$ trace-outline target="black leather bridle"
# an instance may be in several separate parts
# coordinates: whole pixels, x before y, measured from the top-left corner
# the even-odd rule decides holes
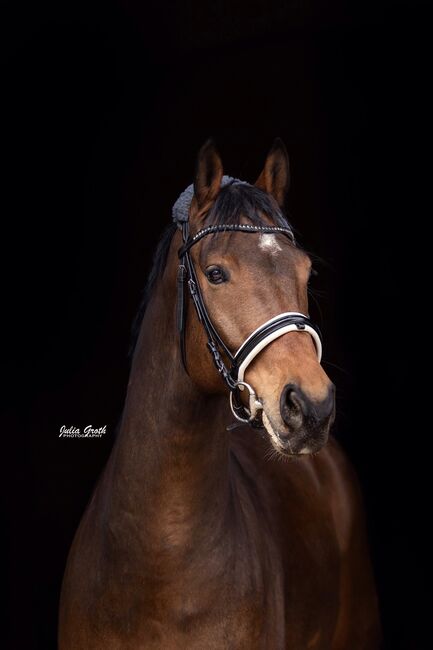
[[[219,232],[269,233],[285,235],[295,245],[294,235],[290,227],[266,226],[256,226],[252,224],[230,224],[209,226],[198,231],[194,236],[190,236],[188,220],[181,222],[183,244],[178,253],[180,262],[178,267],[177,284],[177,325],[180,337],[180,347],[183,366],[188,373],[185,339],[186,309],[185,286],[187,286],[199,319],[206,333],[208,349],[212,355],[214,363],[230,391],[230,406],[235,417],[242,422],[246,422],[255,427],[261,427],[262,423],[258,413],[262,406],[253,388],[243,380],[246,368],[260,351],[275,339],[289,331],[307,331],[314,340],[318,357],[320,362],[322,348],[320,331],[306,315],[296,312],[286,312],[273,317],[254,331],[234,354],[229,350],[210,319],[205,304],[190,251],[193,246],[206,236]],[[247,389],[249,395],[248,408],[242,404],[239,391]],[[223,355],[229,360],[230,368],[226,364]]]

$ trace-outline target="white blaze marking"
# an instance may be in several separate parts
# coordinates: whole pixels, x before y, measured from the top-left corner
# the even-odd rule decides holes
[[[274,255],[278,253],[278,252],[282,250],[276,239],[276,235],[267,233],[269,234],[264,234],[260,235],[259,248],[265,251],[267,251]]]

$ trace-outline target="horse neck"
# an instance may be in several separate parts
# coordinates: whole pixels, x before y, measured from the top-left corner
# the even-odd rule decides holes
[[[145,313],[133,361],[128,390],[121,426],[107,471],[107,480],[111,481],[110,500],[110,520],[117,519],[124,538],[125,526],[130,526],[142,539],[149,552],[149,546],[155,549],[168,546],[181,550],[188,545],[194,535],[207,540],[206,531],[212,531],[212,537],[220,530],[223,535],[223,520],[226,513],[229,493],[227,416],[226,397],[206,395],[200,392],[186,374],[181,364],[175,325],[175,268],[165,272],[157,287]]]

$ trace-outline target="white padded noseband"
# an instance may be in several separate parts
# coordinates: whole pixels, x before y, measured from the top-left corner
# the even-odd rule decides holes
[[[290,324],[273,332],[263,339],[260,342],[248,355],[239,367],[237,379],[243,383],[246,370],[256,356],[266,347],[272,342],[281,336],[289,332],[294,331],[300,332],[304,331],[309,333],[313,339],[315,346],[319,363],[320,363],[322,355],[322,344],[319,336],[313,328],[306,324],[300,330],[296,324]],[[305,315],[299,312],[284,312],[270,319],[255,330],[250,335],[236,352],[235,356],[236,358],[248,342],[258,331],[285,316],[301,316],[305,317]]]

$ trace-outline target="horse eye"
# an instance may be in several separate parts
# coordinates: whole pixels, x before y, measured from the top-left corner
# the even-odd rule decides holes
[[[223,269],[217,266],[214,266],[207,268],[205,273],[210,283],[216,284],[224,283],[227,279],[226,275]]]

